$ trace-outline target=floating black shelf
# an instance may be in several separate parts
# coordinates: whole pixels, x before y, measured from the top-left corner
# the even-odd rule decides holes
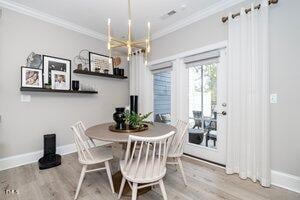
[[[127,79],[127,76],[123,76],[108,74],[103,73],[95,72],[88,71],[75,69],[74,71],[73,69],[73,73],[80,74],[95,76],[110,78],[121,79]]]
[[[59,93],[70,93],[87,94],[96,94],[99,92],[97,91],[82,91],[78,90],[80,91],[66,90],[58,90],[42,88],[34,88],[22,87],[21,86],[20,91],[29,92],[42,92]]]

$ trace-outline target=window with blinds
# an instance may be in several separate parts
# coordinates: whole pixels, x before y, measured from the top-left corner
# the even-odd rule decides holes
[[[157,122],[166,123],[170,123],[171,121],[171,80],[172,62],[164,62],[166,63],[162,63],[152,66],[151,67],[151,71],[153,75],[153,83],[154,105],[154,121]]]

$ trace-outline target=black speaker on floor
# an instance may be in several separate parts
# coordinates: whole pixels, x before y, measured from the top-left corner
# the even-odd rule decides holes
[[[46,134],[48,135],[44,135],[44,156],[41,158],[40,158],[38,162],[40,171],[41,170],[51,168],[57,166],[61,164],[61,156],[57,154],[56,153],[56,135],[54,134]]]
[[[137,113],[138,113],[138,96],[136,95],[131,95],[130,98],[130,113],[134,112]]]

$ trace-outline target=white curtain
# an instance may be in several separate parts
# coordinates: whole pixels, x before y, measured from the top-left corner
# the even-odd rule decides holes
[[[228,77],[228,126],[227,153],[226,172],[229,174],[238,173],[240,177],[244,179],[249,178],[255,181],[259,180],[262,185],[268,187],[270,186],[270,138],[269,95],[269,68],[268,17],[268,0],[263,0],[261,9],[253,11],[255,6],[252,4],[252,11],[246,15],[245,8],[241,8],[241,16],[233,19],[229,16],[228,50],[229,54]]]
[[[145,62],[144,55],[145,54],[140,51],[138,51],[133,54],[129,63],[129,81],[130,95],[138,95],[138,107],[139,113],[145,114],[153,111],[152,98],[152,93],[153,87],[151,83],[152,83],[152,75],[150,71],[146,65],[145,67]]]
[[[140,69],[145,67],[144,60],[143,52],[137,51],[132,56],[129,63],[129,73],[130,91],[130,95],[139,95],[139,88],[141,85],[140,73]]]

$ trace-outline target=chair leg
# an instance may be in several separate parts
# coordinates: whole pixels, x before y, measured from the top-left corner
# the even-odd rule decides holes
[[[160,181],[159,179],[159,184],[163,197],[164,200],[167,200],[167,196],[164,184],[162,178]]]
[[[84,179],[87,168],[87,165],[83,165],[79,181],[76,191],[74,200],[75,199],[76,200],[78,196],[82,183]]]
[[[105,166],[107,173],[109,181],[111,187],[112,193],[115,193],[113,182],[110,168],[109,163],[109,161],[105,161]]]
[[[184,183],[187,187],[187,182],[184,172],[182,163],[180,158],[178,156],[177,161],[179,166],[183,177]]]
[[[138,187],[137,183],[133,183],[132,194],[132,200],[136,200],[137,198],[137,185]]]
[[[123,176],[122,180],[119,191],[118,198],[119,200],[121,198],[123,191],[126,181],[126,180]]]

